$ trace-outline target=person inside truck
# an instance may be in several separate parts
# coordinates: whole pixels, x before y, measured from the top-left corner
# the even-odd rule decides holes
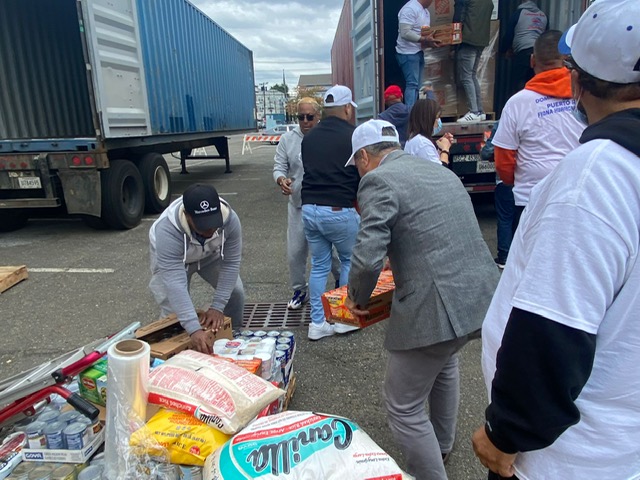
[[[513,223],[513,232],[517,228],[521,214],[528,202],[532,188],[548,175],[565,156],[579,145],[579,138],[585,126],[572,115],[576,104],[572,97],[570,72],[563,66],[564,56],[558,51],[558,42],[562,33],[556,30],[549,30],[541,35],[535,42],[531,62],[536,74],[526,85],[524,89],[509,99],[502,112],[501,119],[493,140],[496,171],[506,185],[513,185],[515,208]]]
[[[409,138],[404,147],[406,152],[423,159],[447,166],[449,163],[450,147],[453,141],[453,135],[450,133],[445,133],[435,142],[432,137],[441,133],[442,127],[442,122],[440,118],[441,108],[434,100],[420,99],[416,103],[412,109],[409,117],[408,136]]]
[[[401,88],[396,85],[390,85],[384,92],[385,110],[378,115],[378,118],[389,122],[395,126],[400,136],[400,142],[403,147],[407,139],[407,131],[409,115],[411,108],[402,102],[403,96]]]
[[[399,25],[396,46],[396,58],[405,79],[405,104],[410,108],[414,105],[419,96],[419,89],[421,85],[424,66],[424,49],[430,47],[441,47],[441,42],[435,40],[433,33],[425,34],[423,28],[430,26],[430,15],[427,9],[434,0],[409,0],[401,9],[398,14]]]
[[[191,337],[193,349],[203,353],[210,353],[212,349],[205,331],[209,329],[216,331],[223,325],[224,315],[231,318],[233,328],[241,328],[244,308],[244,289],[239,274],[242,251],[242,231],[239,219],[228,203],[219,197],[213,185],[195,184],[188,187],[182,196],[174,201],[153,224],[149,232],[151,269],[152,275],[149,287],[161,310],[161,318],[175,313],[183,328]],[[211,304],[207,311],[199,318],[189,294],[190,280],[195,272],[215,289]]]
[[[474,123],[486,120],[486,116],[484,112],[480,85],[477,77],[477,73],[483,51],[490,44],[490,35],[491,17],[494,6],[492,0],[455,0],[453,23],[462,23],[462,43],[456,48],[456,63],[459,81],[464,89],[467,100],[469,111],[457,121],[461,123]]]
[[[483,238],[468,194],[456,175],[452,172],[402,151],[395,127],[381,120],[370,120],[354,130],[349,165],[355,165],[362,176],[357,193],[362,219],[353,252],[346,305],[357,318],[368,314],[366,307],[388,254],[396,288],[393,298],[384,346],[389,351],[383,391],[389,426],[406,459],[407,471],[418,480],[447,478],[444,465],[451,453],[455,438],[460,389],[457,352],[479,331],[499,277],[490,252]]]

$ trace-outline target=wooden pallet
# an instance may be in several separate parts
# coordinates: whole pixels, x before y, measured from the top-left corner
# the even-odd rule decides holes
[[[0,266],[0,294],[21,281],[28,278],[28,273],[27,268],[24,264],[20,266]]]
[[[296,378],[295,374],[292,374],[287,389],[285,397],[283,404],[283,411],[289,410],[288,409],[291,401],[296,389]]]

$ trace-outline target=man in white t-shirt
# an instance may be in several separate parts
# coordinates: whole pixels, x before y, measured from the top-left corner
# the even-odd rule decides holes
[[[422,35],[422,27],[430,27],[430,15],[427,9],[434,0],[409,0],[398,13],[399,26],[396,47],[396,58],[405,78],[405,88],[404,93],[405,103],[410,109],[419,97],[419,88],[422,82],[422,76],[424,68],[424,56],[423,49],[430,47],[438,47],[442,44],[434,39],[433,34],[427,35]]]
[[[531,189],[554,169],[561,159],[578,146],[578,139],[584,128],[572,115],[575,105],[571,91],[570,73],[563,65],[564,56],[558,51],[558,42],[562,33],[556,30],[551,30],[542,34],[535,42],[531,65],[536,75],[528,82],[523,90],[511,97],[505,106],[494,138],[496,171],[506,185],[513,185],[513,194],[516,207],[513,225],[514,232],[522,213],[529,200]]]
[[[486,424],[473,434],[474,451],[484,466],[493,471],[489,478],[513,477],[520,479],[640,479],[640,376],[637,369],[640,362],[640,214],[640,24],[640,3],[636,0],[600,0],[591,5],[566,37],[573,93],[578,102],[577,111],[586,114],[589,125],[580,138],[581,146],[566,156],[549,176],[535,187],[512,244],[508,262],[484,322],[482,364],[491,402],[486,411]]]

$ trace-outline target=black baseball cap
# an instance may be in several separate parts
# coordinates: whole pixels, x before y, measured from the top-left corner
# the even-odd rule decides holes
[[[183,203],[185,211],[191,218],[197,230],[202,231],[219,228],[223,226],[223,218],[221,210],[220,200],[216,190],[212,185],[195,184],[188,187],[183,194]]]

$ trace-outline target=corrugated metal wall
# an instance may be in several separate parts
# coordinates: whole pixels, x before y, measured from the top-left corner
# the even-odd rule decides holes
[[[347,86],[353,91],[354,89],[354,75],[353,52],[353,46],[351,37],[352,21],[351,0],[345,0],[339,21],[331,50],[332,80],[332,84],[339,84]]]
[[[50,0],[1,0],[0,5],[0,140],[40,138],[90,137],[95,135],[91,115],[85,65],[83,55],[75,0],[57,0],[54,7]]]
[[[241,44],[189,2],[185,0],[138,0],[137,4],[151,118],[152,132],[156,134],[214,131],[220,132],[253,128],[255,102],[254,79],[252,52]]]

